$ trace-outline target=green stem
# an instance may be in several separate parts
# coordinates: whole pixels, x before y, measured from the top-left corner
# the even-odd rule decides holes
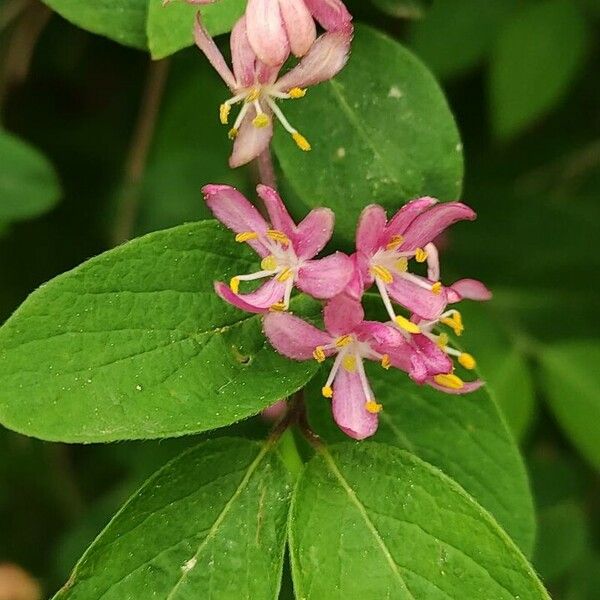
[[[304,463],[299,453],[294,437],[292,429],[288,428],[282,435],[279,442],[279,454],[289,471],[296,477],[298,477],[304,468]]]

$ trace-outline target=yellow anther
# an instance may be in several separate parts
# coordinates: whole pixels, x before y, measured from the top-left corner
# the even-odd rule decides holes
[[[409,333],[414,334],[418,334],[422,332],[419,326],[402,316],[395,316],[395,323],[400,327]]]
[[[374,276],[379,278],[386,284],[391,284],[393,281],[393,276],[391,272],[387,268],[380,265],[375,265],[370,268]]]
[[[389,242],[386,246],[386,249],[391,250],[395,250],[399,248],[403,243],[404,241],[404,237],[400,234],[392,236]]]
[[[263,128],[267,127],[270,123],[271,121],[268,115],[264,113],[262,113],[258,115],[253,119],[252,123],[255,128]]]
[[[388,370],[391,366],[391,361],[389,355],[385,354],[384,354],[381,359],[381,365],[384,369]]]
[[[440,295],[442,291],[442,283],[438,281],[431,286],[431,291],[436,295]]]
[[[323,396],[324,397],[330,399],[333,397],[333,391],[331,387],[329,386],[324,386],[321,391]]]
[[[457,311],[452,314],[452,317],[447,317],[440,320],[440,322],[449,327],[453,329],[454,333],[459,337],[464,331],[464,327],[461,314]]]
[[[292,276],[293,278],[293,270],[288,267],[283,270],[277,277],[277,281],[281,282],[282,283],[288,281]]]
[[[220,105],[220,112],[219,110],[220,120],[221,124],[226,125],[228,122],[229,116],[231,109],[231,105],[225,103]]]
[[[464,382],[460,378],[453,374],[442,374],[434,376],[434,381],[440,386],[455,390],[461,390],[464,386]]]
[[[467,353],[462,353],[458,358],[459,363],[466,369],[471,370],[475,369],[477,365],[475,360],[473,356]]]
[[[447,334],[443,333],[438,336],[437,343],[438,347],[442,348],[440,349],[445,349],[449,342],[449,338]]]
[[[236,294],[239,292],[240,280],[238,277],[232,277],[230,281],[230,289]]]
[[[273,312],[284,312],[288,309],[287,308],[286,304],[283,302],[279,302],[270,306],[269,310]]]
[[[345,356],[342,362],[344,369],[349,372],[352,373],[356,371],[356,366],[357,362],[355,356],[353,355],[348,355],[346,356]]]
[[[313,352],[313,358],[319,363],[321,363],[325,361],[326,357],[324,350],[322,346],[317,346]]]
[[[300,149],[306,152],[311,150],[311,146],[307,139],[302,135],[298,132],[293,132],[292,136],[295,142]]]
[[[417,248],[415,252],[415,258],[417,262],[422,263],[426,261],[428,257],[428,253],[425,250],[421,248]]]
[[[262,259],[261,263],[261,267],[263,270],[267,270],[271,271],[276,269],[277,267],[277,261],[273,255],[270,255]]]
[[[235,128],[230,129],[228,133],[228,135],[229,139],[233,140],[236,139],[237,136],[239,131],[238,129],[234,127]]]
[[[396,269],[401,272],[406,272],[408,269],[408,260],[406,257],[402,257],[396,261],[395,264]]]
[[[260,88],[254,88],[246,97],[244,102],[249,103],[253,102],[259,98],[261,92]]]
[[[247,232],[243,232],[239,233],[235,236],[235,241],[239,243],[241,243],[256,239],[258,238],[258,234],[256,232],[248,231]]]
[[[382,411],[383,407],[382,405],[378,403],[373,400],[370,401],[369,401],[365,404],[365,408],[369,413],[374,414],[378,414]]]
[[[353,342],[353,336],[348,334],[338,338],[335,342],[335,344],[337,348],[341,348],[346,346]]]
[[[271,239],[278,242],[283,245],[284,244],[289,245],[290,241],[286,234],[281,231],[272,229],[268,230],[266,235]]]
[[[306,94],[306,89],[298,88],[300,87],[295,87],[291,89],[290,89],[288,93],[290,97],[290,98],[295,99],[303,98]]]

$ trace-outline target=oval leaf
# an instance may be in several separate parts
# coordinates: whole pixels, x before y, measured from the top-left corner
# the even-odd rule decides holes
[[[233,241],[233,236],[211,220],[151,234],[106,253],[57,278],[33,293],[0,330],[0,421],[9,428],[44,439],[72,442],[90,442],[175,436],[217,428],[252,415],[303,386],[315,372],[314,365],[291,362],[275,353],[265,341],[259,316],[243,313],[221,301],[213,291],[213,281],[257,270],[254,253]]]
[[[291,477],[270,445],[239,439],[223,438],[204,443],[171,462],[146,483],[128,502],[84,555],[65,587],[55,596],[56,600],[102,598],[107,599],[144,598],[228,600],[232,598],[246,598],[254,600],[273,600],[277,598],[281,579],[289,499],[292,487]]]
[[[338,445],[321,451],[308,465],[298,484],[292,503],[290,526],[290,548],[296,596],[308,600],[357,598],[438,599],[492,598],[496,600],[549,600],[548,595],[520,551],[486,511],[479,506],[465,491],[435,468],[407,452],[381,444],[365,443]]]

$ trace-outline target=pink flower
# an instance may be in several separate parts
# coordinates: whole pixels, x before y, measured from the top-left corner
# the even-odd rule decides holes
[[[235,140],[230,166],[235,167],[248,163],[262,153],[268,146],[273,134],[272,118],[274,114],[301,150],[310,151],[310,143],[290,124],[277,104],[278,100],[302,98],[306,92],[305,88],[333,78],[343,67],[347,61],[352,35],[351,28],[324,34],[316,40],[307,55],[290,71],[278,78],[280,67],[287,57],[287,53],[273,66],[269,66],[257,58],[249,43],[245,17],[241,18],[234,27],[231,34],[232,72],[212,39],[204,29],[199,16],[195,29],[195,41],[234,95],[220,106],[220,119],[223,124],[228,124],[232,106],[241,103],[242,107],[229,133],[230,138]]]
[[[442,314],[449,300],[448,293],[439,281],[440,271],[437,248],[432,241],[450,225],[460,220],[473,220],[476,216],[473,210],[459,202],[438,204],[434,198],[425,197],[413,201],[402,207],[388,223],[384,208],[378,205],[371,205],[365,208],[361,215],[357,230],[356,242],[357,252],[354,258],[356,269],[355,275],[349,289],[357,298],[375,282],[391,320],[410,333],[419,333],[419,328],[412,322],[401,316],[397,316],[392,305],[392,300],[424,319],[435,320]],[[412,258],[418,263],[427,263],[427,278],[408,271]]]
[[[352,17],[341,0],[249,0],[246,11],[249,43],[257,56],[261,61],[271,66],[281,65],[286,59],[290,51],[296,56],[301,57],[307,53],[316,39],[315,18],[325,30],[337,30],[346,28],[351,25]]]
[[[321,393],[327,398],[332,398],[332,410],[335,421],[346,434],[355,439],[360,440],[373,435],[378,428],[378,414],[382,408],[376,401],[365,372],[363,360],[379,361],[386,370],[391,366],[389,353],[393,350],[397,357],[403,352],[407,353],[406,360],[410,360],[409,356],[410,350],[399,331],[394,327],[381,323],[364,320],[364,313],[360,302],[343,293],[329,301],[324,310],[325,332],[299,318],[288,313],[270,313],[264,317],[264,331],[274,348],[280,353],[294,360],[316,360],[322,363],[328,356],[335,356],[333,366]]]
[[[310,260],[324,248],[332,235],[334,220],[333,212],[326,208],[315,209],[296,227],[277,192],[268,186],[260,185],[256,189],[264,202],[270,219],[269,224],[248,200],[233,187],[222,185],[207,185],[203,189],[206,202],[216,218],[237,234],[235,239],[239,242],[246,242],[261,256],[261,271],[232,278],[229,286],[218,281],[214,288],[221,298],[240,309],[254,313],[261,313],[270,310],[287,310],[294,286],[316,298],[327,299],[337,295],[346,287],[353,273],[352,260],[341,251],[319,260]],[[260,280],[269,279],[260,287],[247,295],[238,293],[241,282]]]

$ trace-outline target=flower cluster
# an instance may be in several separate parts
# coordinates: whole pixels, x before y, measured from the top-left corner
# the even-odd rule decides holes
[[[264,314],[263,327],[266,336],[278,352],[294,360],[315,360],[320,363],[334,357],[330,374],[322,388],[323,397],[332,399],[333,416],[339,427],[350,437],[363,439],[375,433],[382,407],[375,398],[365,371],[364,360],[378,361],[384,369],[396,368],[405,371],[417,384],[427,384],[450,394],[468,393],[482,386],[481,380],[466,382],[455,374],[455,361],[465,369],[472,370],[476,365],[472,356],[453,347],[444,326],[459,336],[464,331],[461,315],[453,306],[462,299],[486,300],[491,297],[489,290],[477,280],[463,279],[447,287],[440,282],[440,264],[435,239],[456,221],[474,219],[476,215],[469,207],[459,202],[441,203],[427,196],[404,205],[389,221],[382,207],[374,204],[365,208],[358,222],[355,253],[350,256],[338,251],[322,259],[315,259],[332,237],[335,215],[327,208],[312,210],[301,223],[295,225],[277,191],[261,184],[257,190],[266,208],[268,220],[236,189],[222,185],[208,185],[202,189],[209,208],[217,218],[236,234],[236,241],[249,244],[260,256],[261,266],[258,272],[234,276],[229,283],[217,282],[214,288],[222,299],[244,311]],[[325,331],[288,312],[294,288],[325,302],[323,314]],[[363,295],[373,287],[378,291],[389,318],[385,323],[366,320],[362,304]],[[248,293],[241,292],[241,284],[259,280],[268,280]],[[422,262],[425,275],[416,274],[412,269]],[[404,308],[406,316],[397,312],[396,306]]]

